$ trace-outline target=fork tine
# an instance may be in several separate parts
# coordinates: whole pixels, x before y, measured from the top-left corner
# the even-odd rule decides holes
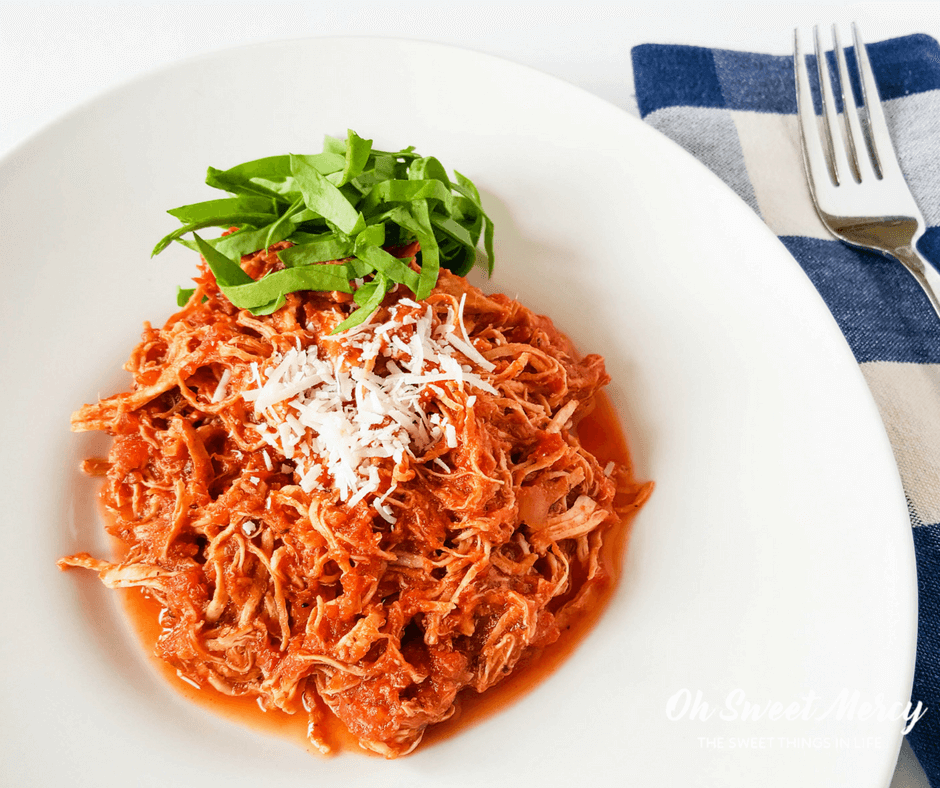
[[[844,51],[839,40],[837,27],[833,26],[834,60],[837,64],[844,104],[844,130],[839,126],[828,65],[820,43],[818,26],[813,31],[823,107],[823,123],[817,120],[811,96],[806,58],[801,51],[799,29],[794,31],[794,67],[802,153],[811,198],[823,225],[838,239],[854,246],[881,252],[898,260],[917,282],[940,318],[940,273],[919,253],[916,244],[925,232],[925,221],[900,168],[887,127],[876,83],[857,26],[853,24],[854,41],[868,117],[868,140],[853,95]],[[862,177],[858,183],[849,183],[850,169],[846,149],[852,142],[855,147],[854,155]],[[866,169],[873,161],[880,164],[881,181],[867,177]],[[827,167],[825,147],[828,143],[833,167]],[[839,185],[840,172],[845,181],[845,188]],[[846,140],[834,138],[843,133]],[[861,147],[867,150],[858,156]]]
[[[857,25],[853,22],[853,39],[863,92],[864,101],[867,109],[872,146],[872,152],[876,166],[883,177],[890,171],[894,175],[900,175],[900,168],[895,157],[893,146],[881,104],[880,97],[865,46],[861,39]]]
[[[859,182],[864,182],[868,179],[876,177],[869,158],[867,145],[859,119],[858,109],[851,83],[845,53],[843,49],[837,26],[833,25],[832,31],[834,44],[834,48],[840,81],[844,118],[846,125],[846,136],[851,160],[854,165]]]
[[[798,28],[794,33],[794,54],[796,81],[796,90],[803,157],[810,183],[815,184],[817,188],[821,187],[825,180],[831,182],[832,177],[820,136],[819,128],[813,104],[806,61],[801,49]]]
[[[844,178],[850,175],[851,171],[845,148],[841,138],[841,133],[826,55],[820,44],[818,26],[814,26],[814,37],[821,94],[830,153],[832,158],[832,167],[834,180],[837,185],[843,182]]]

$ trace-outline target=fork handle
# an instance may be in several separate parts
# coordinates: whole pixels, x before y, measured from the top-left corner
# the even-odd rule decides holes
[[[907,269],[917,281],[930,301],[935,312],[940,318],[940,273],[910,244],[897,249],[892,253]]]

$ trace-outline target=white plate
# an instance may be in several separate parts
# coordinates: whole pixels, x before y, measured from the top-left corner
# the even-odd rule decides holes
[[[433,45],[384,40],[329,39],[271,44],[214,54],[136,81],[70,114],[0,164],[0,247],[3,251],[2,314],[4,534],[0,779],[6,784],[258,786],[268,779],[294,785],[558,785],[562,784],[875,786],[888,783],[900,740],[898,722],[831,707],[844,688],[870,704],[908,701],[916,631],[913,551],[903,495],[877,412],[836,325],[795,262],[744,204],[684,152],[620,110],[555,79],[497,59]],[[70,411],[125,381],[120,369],[145,320],[161,323],[172,310],[175,288],[193,273],[194,258],[180,247],[150,261],[151,245],[174,224],[163,210],[208,196],[203,169],[285,151],[317,152],[324,133],[343,134],[349,126],[386,149],[411,144],[475,179],[497,224],[497,273],[492,285],[553,316],[585,352],[603,353],[641,476],[657,481],[655,494],[636,522],[622,583],[602,621],[571,659],[534,691],[480,725],[395,763],[347,753],[328,761],[218,718],[182,700],[156,675],[133,638],[114,598],[87,572],[58,573],[54,560],[77,549],[103,550],[91,483],[77,472],[78,460],[104,443],[67,432]],[[788,705],[813,692],[808,720],[668,719],[667,703],[685,688],[716,707],[738,688],[751,703]]]

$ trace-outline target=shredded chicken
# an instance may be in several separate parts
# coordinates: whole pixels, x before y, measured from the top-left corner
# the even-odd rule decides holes
[[[323,722],[331,711],[366,748],[393,758],[414,750],[427,726],[450,718],[462,690],[484,692],[556,639],[611,578],[599,551],[625,511],[641,504],[650,487],[634,483],[625,466],[606,473],[577,440],[576,426],[608,379],[601,356],[579,357],[551,322],[502,295],[487,296],[445,270],[426,304],[436,325],[454,316],[462,300],[468,351],[485,358],[489,372],[465,353],[460,359],[490,390],[451,380],[436,384],[421,395],[425,414],[438,414],[455,432],[401,459],[374,459],[380,489],[349,506],[327,482],[305,493],[294,465],[261,436],[266,422],[244,396],[285,352],[317,346],[325,357],[345,352],[346,363],[357,364],[357,355],[329,332],[354,308],[346,294],[309,292],[289,294],[285,307],[260,318],[231,306],[204,265],[188,304],[159,330],[147,325],[127,365],[135,380],[131,390],[83,407],[72,418],[73,431],[103,430],[114,437],[108,460],[89,460],[85,470],[104,476],[103,499],[113,519],[108,529],[128,546],[123,561],[111,563],[83,553],[61,559],[60,566],[92,569],[109,588],[139,587],[163,608],[156,652],[190,682],[228,694],[256,696],[264,708],[309,714],[309,738],[323,751],[329,750]],[[275,268],[281,244],[242,260],[242,266],[255,278]],[[405,294],[391,293],[372,322],[381,325]],[[386,358],[379,355],[372,372],[387,376]],[[374,505],[382,497],[392,516],[381,517]],[[412,325],[395,329],[406,345]]]

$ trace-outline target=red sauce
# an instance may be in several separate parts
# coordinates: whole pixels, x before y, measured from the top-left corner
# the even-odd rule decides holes
[[[548,676],[569,657],[596,622],[608,603],[618,580],[631,525],[628,517],[605,541],[602,558],[613,580],[598,595],[588,612],[566,629],[558,640],[494,687],[481,694],[467,689],[458,696],[458,712],[449,720],[428,729],[419,747],[424,749],[482,720],[512,703]],[[290,715],[280,711],[263,712],[254,698],[227,696],[211,688],[198,689],[179,679],[173,668],[153,655],[151,661],[181,695],[216,714],[220,714],[247,727],[292,740],[311,752],[318,753],[306,736],[307,721],[305,712]],[[608,398],[602,391],[597,395],[595,409],[578,424],[578,435],[583,446],[594,454],[603,468],[609,460],[621,463],[632,469],[628,448],[616,414]],[[152,654],[160,629],[158,622],[159,605],[136,589],[120,592],[132,623],[148,654]],[[340,722],[333,717],[327,727],[327,737],[334,751],[345,750],[365,753]]]

